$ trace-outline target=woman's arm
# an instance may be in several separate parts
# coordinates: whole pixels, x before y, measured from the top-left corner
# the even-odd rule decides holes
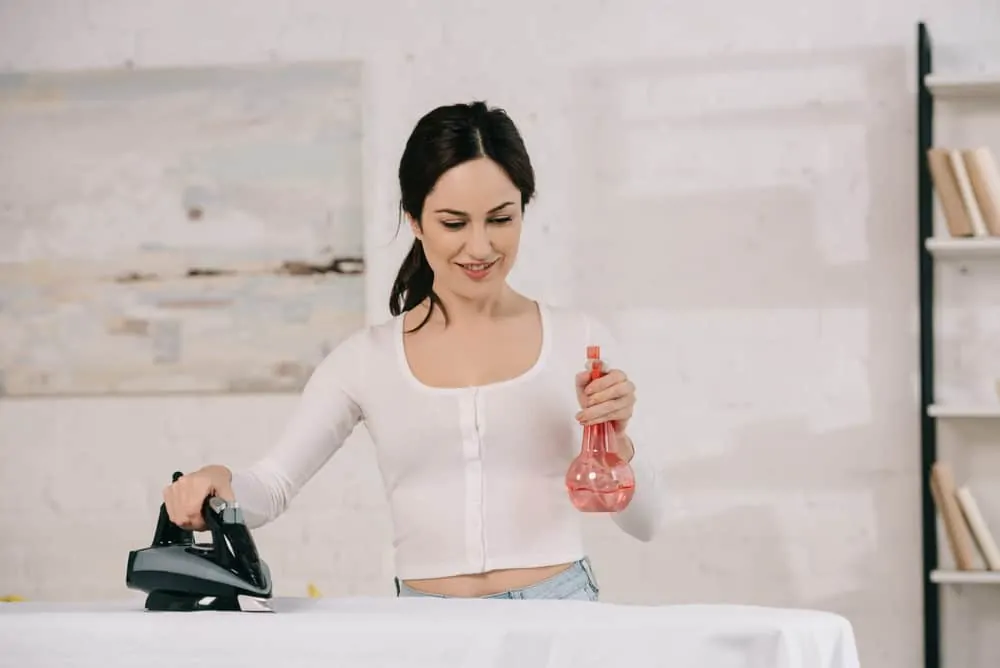
[[[612,516],[613,520],[622,530],[641,541],[647,542],[653,539],[659,527],[662,514],[662,497],[659,477],[656,469],[647,458],[640,455],[641,450],[633,444],[630,437],[625,436],[620,442],[619,449],[626,458],[631,455],[629,462],[635,477],[635,491],[629,506]],[[620,443],[623,439],[628,443]]]
[[[361,347],[363,332],[359,332],[342,342],[319,364],[306,384],[290,419],[276,444],[264,456],[249,467],[232,471],[231,489],[249,527],[256,528],[274,520],[286,510],[292,500],[302,488],[340,448],[362,418],[362,411],[356,397],[357,380],[362,377],[364,357]]]

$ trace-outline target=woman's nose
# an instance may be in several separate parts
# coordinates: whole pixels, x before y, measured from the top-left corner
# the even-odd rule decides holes
[[[468,253],[478,259],[486,260],[489,259],[492,253],[492,244],[486,227],[481,225],[473,225],[471,235],[468,242],[467,249]]]

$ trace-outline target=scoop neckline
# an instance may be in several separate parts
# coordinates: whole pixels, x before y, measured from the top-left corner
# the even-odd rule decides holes
[[[490,383],[474,385],[447,387],[430,386],[417,378],[409,364],[404,345],[405,313],[397,316],[394,331],[396,358],[400,371],[410,384],[422,392],[441,394],[456,394],[496,390],[520,384],[536,376],[544,366],[548,359],[552,336],[550,315],[546,306],[537,300],[532,300],[538,311],[542,334],[541,347],[534,364],[517,376]]]

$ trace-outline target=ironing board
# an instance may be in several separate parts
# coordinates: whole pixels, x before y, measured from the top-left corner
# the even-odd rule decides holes
[[[859,668],[859,660],[852,628],[847,619],[825,612],[727,605],[638,606],[572,601],[449,600],[426,598],[274,598],[271,612],[237,612],[157,613],[142,611],[142,599],[89,604],[62,604],[38,602],[0,604],[0,666],[116,667],[133,666],[175,668],[186,663],[247,668],[273,666],[379,668],[402,666],[409,668],[605,668],[609,666],[691,668]]]

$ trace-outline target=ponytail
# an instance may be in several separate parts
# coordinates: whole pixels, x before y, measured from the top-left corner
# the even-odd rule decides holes
[[[435,306],[441,308],[444,315],[443,306],[433,290],[434,274],[425,254],[422,243],[419,239],[415,239],[400,268],[391,290],[389,307],[391,315],[398,316],[411,310],[426,300],[430,300],[430,307],[426,316],[411,332],[415,332],[424,326],[430,318]]]

